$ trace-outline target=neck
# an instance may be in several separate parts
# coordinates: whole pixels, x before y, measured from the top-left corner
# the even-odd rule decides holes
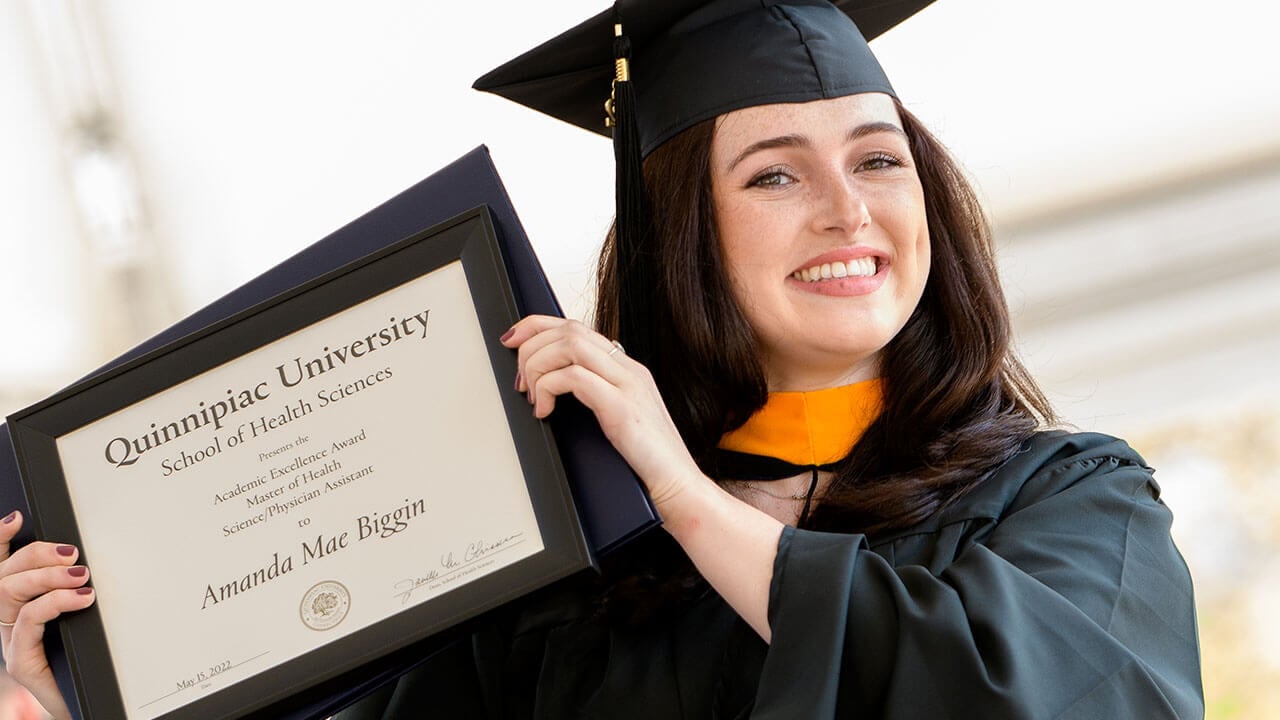
[[[780,362],[775,358],[772,362],[766,361],[766,383],[771,392],[817,392],[825,390],[833,390],[875,379],[880,376],[878,355],[867,357],[850,366],[848,357],[843,355],[833,358],[829,366],[816,362],[810,353],[802,364]]]

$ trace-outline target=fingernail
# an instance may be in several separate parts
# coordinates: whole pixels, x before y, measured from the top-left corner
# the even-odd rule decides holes
[[[17,511],[13,511],[7,515],[0,521],[4,524],[8,524],[14,521],[17,515]]]
[[[505,342],[513,336],[516,328],[512,327],[505,332],[500,338],[500,341]]]
[[[76,593],[80,595],[88,595],[93,593],[93,589],[89,587],[81,587],[76,589]]]
[[[516,391],[520,391],[520,387],[522,382],[522,375],[521,371],[518,371],[515,377],[515,383],[514,388]]]
[[[69,557],[75,554],[75,547],[68,545],[60,545],[56,547],[57,554],[65,557]]]
[[[87,571],[87,567],[81,566],[75,566],[67,568],[68,574],[72,577],[78,578],[86,576]]]

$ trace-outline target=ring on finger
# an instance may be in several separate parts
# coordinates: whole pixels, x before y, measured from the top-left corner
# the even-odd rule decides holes
[[[625,355],[626,352],[623,346],[617,339],[612,340],[612,347],[607,354],[608,357],[612,357],[616,353],[620,352]]]

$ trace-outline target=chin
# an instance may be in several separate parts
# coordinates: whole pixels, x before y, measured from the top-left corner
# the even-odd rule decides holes
[[[769,353],[765,362],[771,390],[811,390],[848,384],[879,377],[880,373],[880,356],[883,346],[833,344],[829,342],[801,347],[793,345],[780,353]]]
[[[846,322],[842,327],[849,333],[829,332],[823,333],[810,344],[815,353],[828,356],[848,358],[851,363],[863,363],[869,357],[877,355],[890,343],[900,329],[896,324],[888,327],[859,320],[852,323]]]

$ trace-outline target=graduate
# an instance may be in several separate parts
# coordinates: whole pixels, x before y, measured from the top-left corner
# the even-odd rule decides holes
[[[519,356],[515,387],[544,419],[566,393],[581,399],[648,488],[665,526],[605,560],[605,575],[559,583],[487,617],[472,633],[342,714],[342,718],[1199,718],[1204,714],[1191,579],[1169,535],[1171,516],[1143,459],[1120,439],[1054,430],[1055,413],[1011,350],[1010,323],[984,214],[960,167],[902,104],[866,43],[916,11],[929,0],[630,0],[615,6],[479,79],[477,86],[612,138],[618,158],[618,216],[601,253],[594,325],[544,316],[525,317],[501,338]],[[0,636],[10,671],[58,718],[66,714],[40,646],[44,622],[93,603],[73,547],[34,542],[0,564]],[[0,522],[0,542],[13,536],[21,516]]]

